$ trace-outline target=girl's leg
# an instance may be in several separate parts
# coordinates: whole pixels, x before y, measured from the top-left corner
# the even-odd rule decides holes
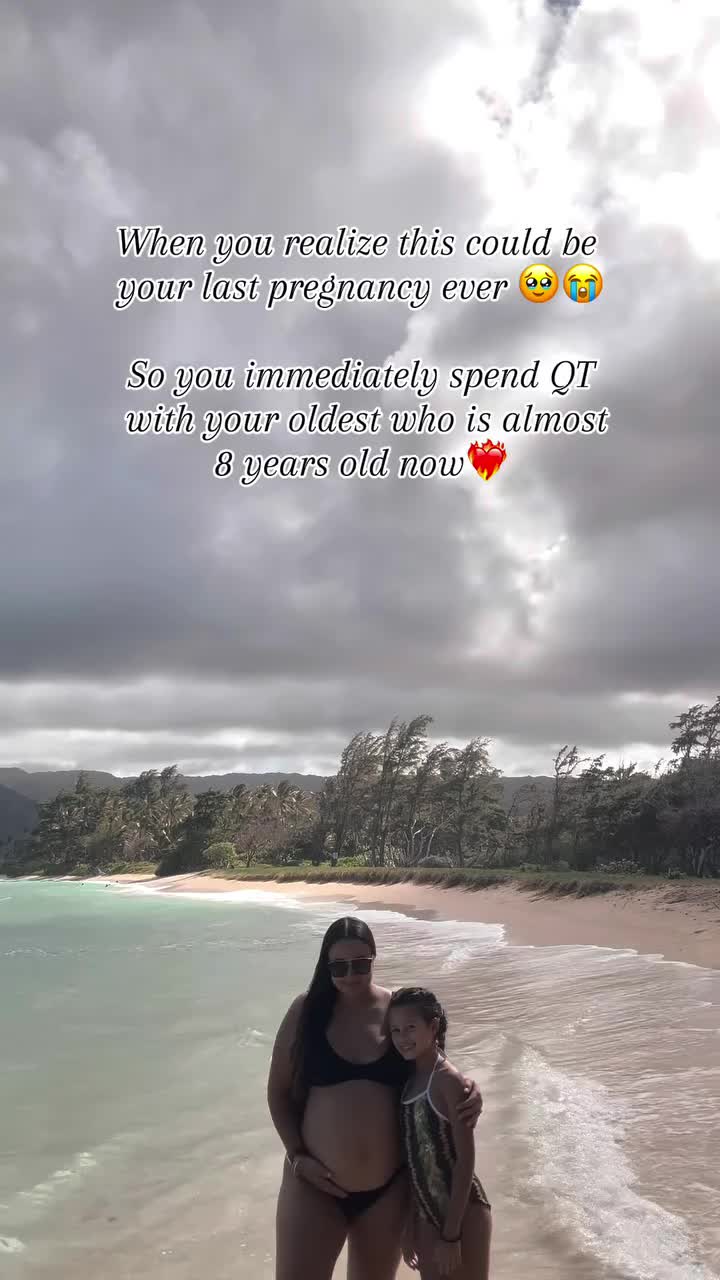
[[[489,1280],[490,1251],[492,1228],[492,1217],[490,1209],[484,1205],[470,1202],[463,1221],[461,1250],[463,1258],[463,1264],[456,1274],[456,1280]]]
[[[398,1175],[381,1197],[350,1224],[348,1236],[348,1263],[347,1280],[394,1280],[401,1259],[403,1235],[409,1209],[409,1185],[405,1172]]]
[[[331,1280],[335,1265],[346,1239],[347,1222],[335,1199],[295,1177],[285,1164],[276,1215],[276,1261],[275,1280]]]
[[[436,1244],[439,1237],[435,1228],[421,1218],[418,1224],[417,1246],[420,1280],[441,1280],[435,1264],[434,1255]]]

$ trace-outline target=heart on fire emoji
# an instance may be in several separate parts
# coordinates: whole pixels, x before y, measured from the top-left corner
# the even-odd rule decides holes
[[[476,443],[472,444],[468,451],[468,458],[479,475],[486,481],[496,474],[507,456],[505,448],[501,443],[494,444],[486,440],[481,446]]]

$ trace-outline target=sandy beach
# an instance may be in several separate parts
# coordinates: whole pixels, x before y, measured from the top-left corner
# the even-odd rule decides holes
[[[720,969],[720,884],[713,882],[665,886],[634,891],[623,890],[581,898],[569,896],[557,897],[509,884],[470,891],[409,884],[366,885],[360,884],[232,880],[214,876],[189,874],[155,881],[161,892],[237,893],[245,888],[318,900],[327,899],[353,902],[358,909],[385,906],[420,918],[484,922],[504,925],[511,944],[535,946],[586,945],[630,950],[708,968]],[[141,883],[144,877],[115,877]]]
[[[331,914],[389,908],[381,927],[383,981],[394,987],[413,977],[437,982],[451,1014],[451,1056],[476,1079],[486,1100],[476,1148],[477,1170],[492,1199],[494,1216],[493,1275],[509,1280],[528,1274],[551,1280],[608,1280],[608,1276],[679,1280],[720,1280],[720,1244],[716,1231],[718,1122],[717,1019],[720,960],[720,884],[683,882],[585,897],[544,895],[511,882],[474,891],[413,884],[240,880],[194,873],[162,879],[137,873],[7,890],[3,922],[14,920],[4,964],[12,975],[9,1087],[16,1091],[10,1142],[24,1153],[24,1171],[0,1185],[5,1214],[0,1234],[24,1249],[28,1280],[71,1280],[82,1271],[120,1280],[132,1272],[139,1280],[190,1279],[204,1268],[219,1278],[272,1280],[273,1223],[282,1155],[266,1106],[267,1061],[281,1015],[316,963],[318,934]],[[52,1090],[79,1103],[53,1109],[60,1152],[54,1163],[35,1170],[36,1150]],[[28,1191],[43,1195],[44,1217],[28,1217]],[[497,933],[475,924],[504,925],[509,946],[497,946]],[[300,901],[309,911],[272,909],[282,898]],[[36,1007],[44,1008],[43,1033],[38,1037]],[[56,1056],[46,1053],[48,1021]]]

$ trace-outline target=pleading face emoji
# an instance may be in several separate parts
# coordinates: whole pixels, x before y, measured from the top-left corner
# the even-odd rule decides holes
[[[520,291],[526,299],[536,303],[543,303],[554,297],[558,289],[558,278],[554,270],[546,264],[540,263],[535,263],[522,270],[519,283]]]
[[[564,289],[568,297],[573,301],[580,304],[584,304],[594,301],[601,293],[603,286],[603,279],[601,274],[595,266],[589,264],[581,263],[570,268],[566,273],[564,279]]]

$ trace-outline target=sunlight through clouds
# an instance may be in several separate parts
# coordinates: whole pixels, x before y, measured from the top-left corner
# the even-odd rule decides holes
[[[61,6],[16,8],[0,56],[5,133],[0,141],[4,431],[0,446],[0,523],[4,537],[0,638],[6,761],[164,765],[172,748],[180,766],[201,756],[209,768],[291,766],[294,750],[312,771],[327,772],[352,732],[428,710],[440,739],[488,735],[498,767],[547,769],[558,734],[586,734],[586,748],[615,752],[667,740],[668,710],[715,696],[719,606],[716,336],[720,139],[720,26],[716,1],[630,3],[625,0],[410,3],[352,7],[352,45],[345,6],[225,3],[99,6],[78,0],[70,23]],[[508,460],[488,484],[468,468],[453,481],[263,482],[247,490],[212,479],[213,450],[196,438],[130,440],[123,429],[128,362],[143,356],[159,363],[332,365],[351,355],[380,366],[420,359],[447,374],[454,366],[525,367],[533,360],[598,360],[591,389],[561,403],[544,388],[434,393],[431,408],[457,412],[459,424],[448,437],[392,438],[393,453],[466,452],[465,411],[490,409]],[[548,307],[532,308],[518,293],[520,257],[416,258],[399,273],[430,277],[434,296],[426,308],[292,305],[275,314],[235,305],[143,308],[119,318],[110,302],[120,270],[114,226],[129,220],[183,232],[323,232],[344,224],[394,236],[408,226],[498,237],[552,228],[553,265],[562,276],[564,231],[596,236],[604,293],[593,308],[572,307],[561,290]],[[537,410],[610,408],[610,430],[601,438],[502,431],[503,416],[532,402]],[[274,436],[233,442],[237,453],[350,451],[359,441]],[[511,285],[499,304],[442,301],[444,278],[507,278]],[[391,258],[378,263],[320,265],[350,275],[397,273]],[[469,698],[462,673],[482,658],[483,687]],[[417,407],[405,392],[381,397],[383,409]]]

